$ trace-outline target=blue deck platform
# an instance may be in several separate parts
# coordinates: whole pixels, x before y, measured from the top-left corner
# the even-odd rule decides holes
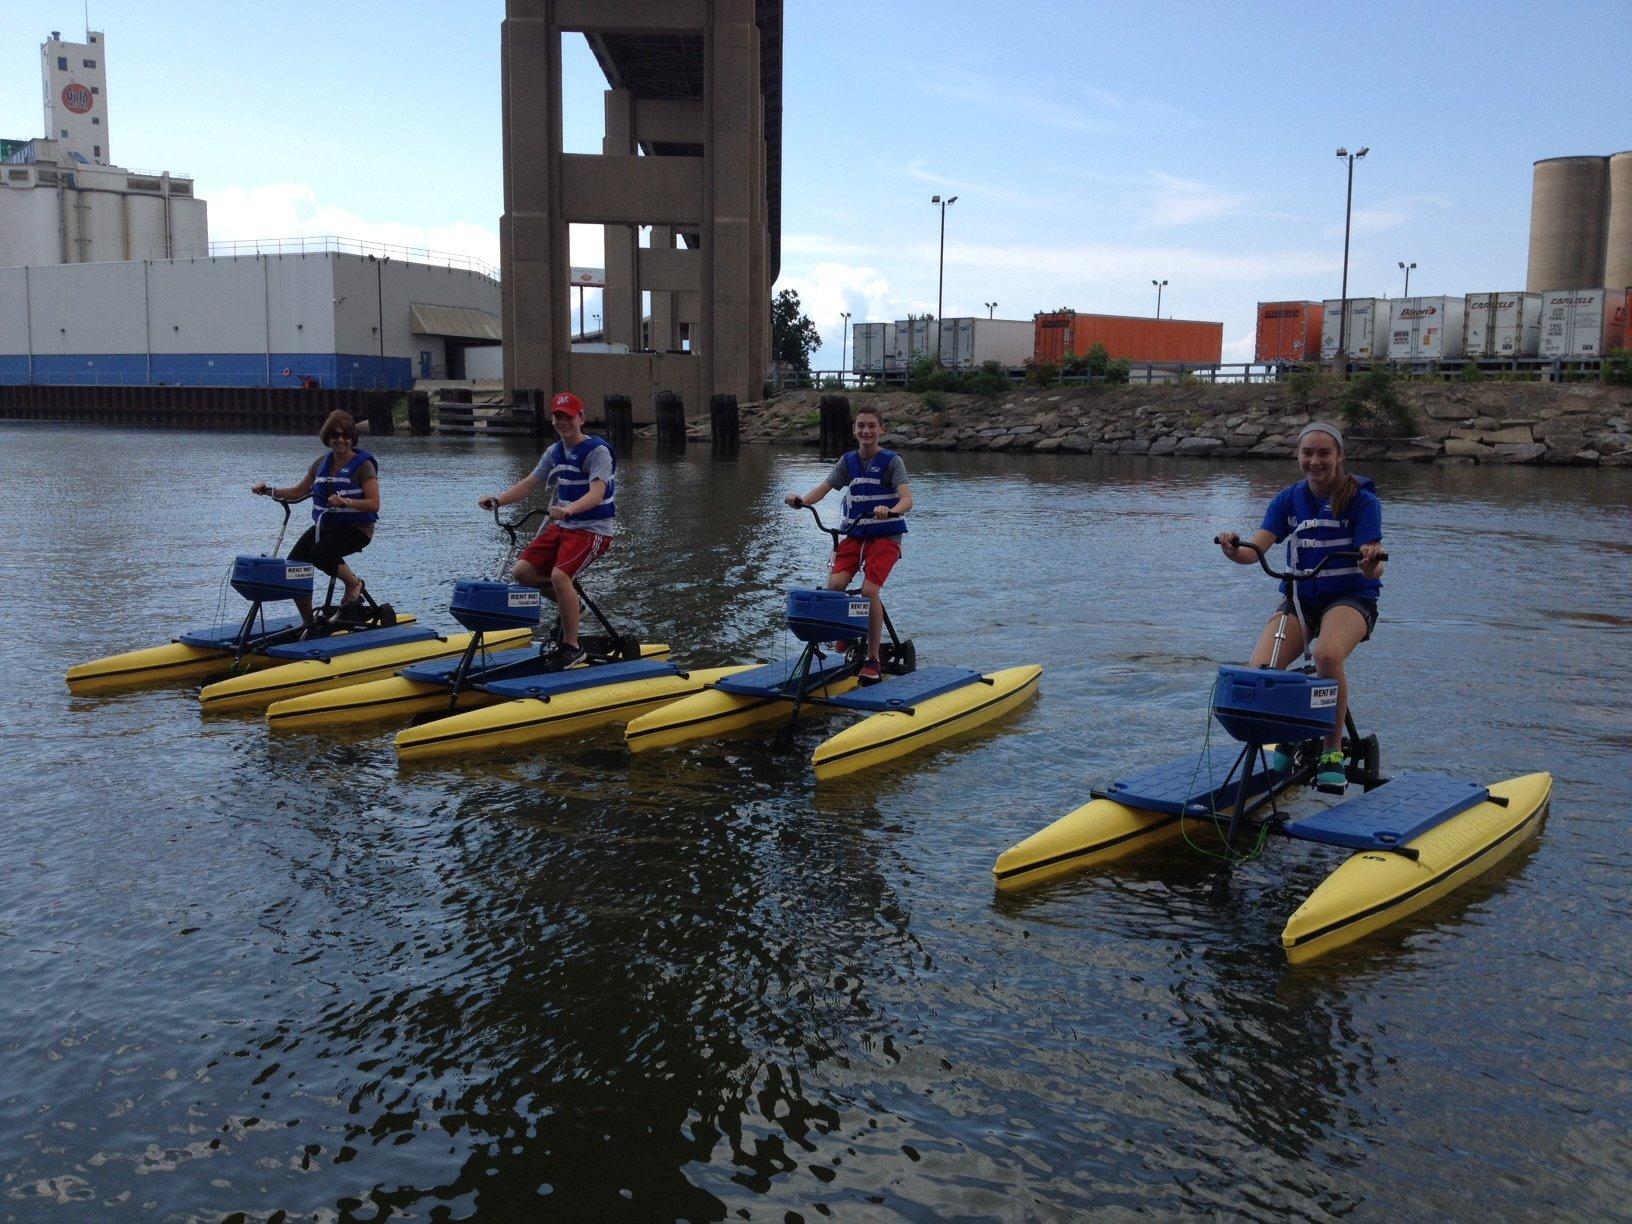
[[[980,682],[981,674],[968,669],[945,666],[932,666],[919,669],[906,675],[889,677],[877,684],[828,699],[829,704],[869,713],[884,712],[906,708],[944,693]]]
[[[1489,798],[1487,787],[1433,773],[1404,773],[1374,790],[1346,800],[1323,811],[1285,826],[1284,832],[1297,839],[1360,850],[1395,850],[1442,822]]]
[[[1094,797],[1109,799],[1129,807],[1172,815],[1206,815],[1235,803],[1240,776],[1226,778],[1241,751],[1233,744],[1212,747],[1200,753],[1155,766],[1091,792]],[[1269,777],[1259,765],[1254,771],[1248,791],[1249,798],[1261,795],[1269,788]]]
[[[712,687],[720,691],[748,696],[793,698],[792,683],[797,674],[799,659],[795,658],[764,665],[716,681]],[[840,678],[849,665],[845,656],[828,656],[812,662],[804,692],[809,694],[828,682]]]
[[[267,649],[265,653],[268,657],[286,661],[325,660],[356,652],[435,639],[440,637],[432,628],[416,624],[408,624],[343,633],[311,640],[281,644]]]

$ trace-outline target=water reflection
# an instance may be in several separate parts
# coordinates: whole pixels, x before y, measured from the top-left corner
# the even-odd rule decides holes
[[[264,1219],[274,1212],[660,1218],[783,1215],[1034,1218],[1081,1212],[1323,1215],[1353,1212],[1614,1214],[1632,1191],[1632,1157],[1615,1070],[1632,1052],[1618,1016],[1632,978],[1623,848],[1632,699],[1608,678],[1626,669],[1628,481],[1622,474],[1380,468],[1393,564],[1378,637],[1355,657],[1358,709],[1383,738],[1386,770],[1450,767],[1485,779],[1546,767],[1559,775],[1553,817],[1535,848],[1407,926],[1296,971],[1277,948],[1281,923],[1330,865],[1318,852],[1276,844],[1215,899],[1211,867],[1179,848],[1019,898],[992,896],[991,859],[1119,773],[1196,746],[1215,664],[1242,656],[1273,594],[1206,543],[1223,524],[1251,524],[1291,469],[1097,458],[909,455],[918,506],[890,606],[927,663],[1046,665],[1042,696],[1004,721],[871,777],[816,788],[808,754],[839,723],[819,714],[787,745],[772,730],[629,758],[615,732],[429,769],[397,770],[388,729],[271,738],[253,718],[201,722],[189,690],[68,699],[63,666],[211,620],[229,555],[271,544],[265,502],[221,493],[310,460],[303,439],[241,437],[187,450],[192,480],[155,508],[140,475],[172,463],[178,435],[18,429],[0,434],[0,480],[56,495],[0,502],[0,604],[13,631],[0,661],[0,766],[14,786],[0,896],[0,1135],[11,1158],[5,1212]],[[777,498],[817,482],[828,465],[807,452],[750,447],[719,463],[701,445],[670,457],[638,443],[619,466],[623,532],[588,584],[614,618],[699,666],[794,652],[779,625],[784,587],[825,573],[829,541]],[[473,501],[530,471],[537,447],[391,439],[379,442],[389,515],[364,561],[371,589],[441,625],[451,581],[496,568],[505,543]]]

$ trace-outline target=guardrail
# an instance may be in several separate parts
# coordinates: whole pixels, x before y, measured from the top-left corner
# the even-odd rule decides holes
[[[306,254],[343,253],[473,271],[495,280],[499,280],[499,268],[468,255],[414,247],[333,236],[312,236],[285,238],[257,238],[214,241],[190,247],[176,246],[173,258],[229,257],[268,254]]]
[[[1470,379],[1469,366],[1478,371],[1480,378],[1549,382],[1608,380],[1616,371],[1625,371],[1628,363],[1622,357],[1579,359],[1528,357],[1516,358],[1362,362],[1349,362],[1349,377],[1379,369],[1400,377],[1448,380]],[[1061,374],[1039,386],[1217,384],[1275,383],[1301,372],[1337,373],[1336,366],[1271,362],[1206,364],[1150,363],[1131,365],[1126,379],[1111,380],[1091,374]],[[795,390],[909,390],[910,373],[903,368],[878,371],[772,371],[765,380],[773,393]],[[1029,372],[1022,366],[999,371],[1013,386],[1026,384]],[[962,376],[980,371],[950,370],[946,372]]]

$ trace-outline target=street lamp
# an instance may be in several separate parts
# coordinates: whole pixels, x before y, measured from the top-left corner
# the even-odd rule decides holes
[[[1347,195],[1345,219],[1345,233],[1340,312],[1340,332],[1337,358],[1341,362],[1346,376],[1347,370],[1346,332],[1349,313],[1347,294],[1347,284],[1352,214],[1352,196],[1354,165],[1355,161],[1364,158],[1369,152],[1369,147],[1363,147],[1351,155],[1343,146],[1335,150],[1338,158],[1347,162]]]
[[[995,313],[995,308],[998,303],[994,302],[988,302],[982,303],[988,308],[989,314],[989,319],[994,317]]]
[[[951,196],[944,200],[937,194],[932,197],[931,203],[940,207],[940,249],[938,283],[938,299],[936,323],[937,329],[937,364],[942,364],[941,319],[944,303],[944,268],[945,216],[947,207],[957,202],[958,196]]]
[[[1405,277],[1404,290],[1401,297],[1409,297],[1409,284],[1410,272],[1418,266],[1415,262],[1408,263],[1401,261],[1397,265],[1404,271]]]
[[[1153,278],[1151,282],[1158,290],[1156,316],[1159,320],[1161,316],[1161,304],[1162,290],[1169,282],[1165,279],[1157,280]]]
[[[841,346],[841,365],[840,369],[841,379],[846,369],[848,340],[850,332],[849,321],[852,317],[850,312],[841,312],[842,325]]]

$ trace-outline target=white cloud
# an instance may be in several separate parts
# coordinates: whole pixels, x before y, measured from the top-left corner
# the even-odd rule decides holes
[[[1186,179],[1152,170],[1149,175],[1157,182],[1151,204],[1151,210],[1144,223],[1150,226],[1172,226],[1185,225],[1241,211],[1248,197],[1228,193],[1208,183]]]
[[[279,182],[249,188],[229,187],[211,192],[208,202],[210,235],[214,241],[302,238],[333,236],[471,258],[496,268],[499,262],[498,233],[464,221],[432,226],[418,226],[401,222],[369,220],[345,208],[320,202],[316,188],[307,182]],[[594,248],[598,260],[599,242]]]
[[[999,88],[977,81],[967,81],[959,83],[932,83],[922,86],[924,93],[973,104],[1001,117],[1030,125],[1050,126],[1070,131],[1099,134],[1120,133],[1124,128],[1077,109],[1035,94]]]
[[[793,289],[799,294],[802,312],[816,324],[822,335],[824,345],[841,346],[844,322],[840,315],[847,310],[853,315],[852,322],[897,317],[888,279],[872,267],[825,261],[814,265],[803,275],[785,276],[777,282],[776,290]]]

